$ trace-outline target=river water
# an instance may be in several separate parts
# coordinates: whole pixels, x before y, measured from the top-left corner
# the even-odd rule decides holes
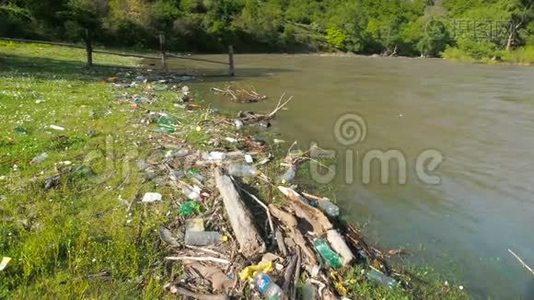
[[[336,198],[348,220],[362,224],[367,238],[385,248],[405,248],[412,254],[404,263],[431,265],[441,273],[456,279],[475,298],[534,298],[534,278],[506,249],[511,249],[534,267],[534,68],[517,66],[460,64],[431,59],[386,58],[303,55],[237,55],[235,85],[241,87],[252,87],[270,97],[265,102],[253,104],[234,104],[222,97],[213,97],[206,89],[213,86],[222,87],[228,78],[208,77],[198,84],[212,105],[227,111],[248,110],[268,112],[273,108],[282,92],[294,97],[287,110],[279,112],[271,130],[280,133],[289,144],[296,139],[304,149],[312,142],[336,152]],[[376,159],[370,164],[370,178],[364,174],[365,157],[374,151],[394,150],[398,161],[403,158],[405,167],[390,163],[388,182],[380,183],[381,170]],[[225,67],[181,60],[173,63],[174,68],[197,74],[223,74]],[[357,114],[355,131],[336,134],[335,122],[348,113]],[[432,156],[442,156],[442,163],[432,168],[422,157],[427,149]],[[423,162],[423,178],[417,170],[418,158]],[[406,175],[406,183],[399,183],[399,170]],[[429,182],[425,174],[438,178],[439,184]],[[210,59],[225,60],[225,56],[203,56]],[[358,135],[359,139],[348,141],[351,133]]]

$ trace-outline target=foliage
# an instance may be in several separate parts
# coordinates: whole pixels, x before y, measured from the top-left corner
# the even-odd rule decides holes
[[[158,34],[163,33],[167,36],[167,46],[173,51],[225,51],[227,44],[235,44],[237,51],[267,51],[338,50],[366,54],[404,55],[413,56],[439,56],[446,48],[457,47],[466,54],[474,53],[478,57],[486,57],[489,52],[501,49],[513,49],[534,43],[534,3],[530,0],[448,0],[438,1],[416,0],[177,0],[4,0],[0,6],[0,35],[15,37],[36,37],[55,40],[81,40],[87,29],[94,33],[95,42],[111,46],[129,46],[158,49]],[[505,32],[482,39],[470,37],[471,32],[458,33],[453,30],[454,22],[458,19],[477,22],[489,20],[502,22]]]

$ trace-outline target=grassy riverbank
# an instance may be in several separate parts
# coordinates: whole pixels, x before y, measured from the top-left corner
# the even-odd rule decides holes
[[[0,115],[3,121],[0,128],[0,255],[13,258],[6,269],[0,272],[0,298],[151,298],[175,298],[161,287],[168,282],[169,272],[179,272],[180,265],[167,266],[158,233],[159,227],[177,218],[178,211],[170,199],[149,207],[138,203],[139,195],[156,190],[166,199],[178,197],[170,187],[146,180],[136,167],[139,157],[147,157],[150,150],[159,147],[155,142],[161,135],[153,127],[139,122],[150,111],[167,111],[180,120],[180,126],[175,135],[197,149],[205,149],[215,116],[207,114],[205,109],[191,113],[174,105],[177,99],[175,91],[151,88],[149,93],[159,100],[146,107],[116,101],[124,96],[109,83],[117,72],[133,72],[140,62],[135,59],[95,54],[95,62],[101,65],[87,71],[82,50],[29,44],[1,43],[0,48]],[[350,296],[366,298],[464,298],[466,294],[455,286],[443,286],[443,280],[421,271],[414,271],[413,290],[388,289],[366,281],[356,267],[345,279]],[[47,189],[43,185],[57,173],[62,175],[55,188]],[[49,156],[42,163],[31,164],[33,157],[46,152]],[[147,85],[141,84],[129,91],[140,94],[146,93]],[[52,129],[50,125],[61,126],[64,131]]]

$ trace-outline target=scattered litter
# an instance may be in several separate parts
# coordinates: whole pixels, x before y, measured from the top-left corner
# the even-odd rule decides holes
[[[19,126],[15,128],[15,132],[18,134],[28,134],[28,130],[26,128]]]
[[[11,260],[11,258],[9,257],[3,257],[1,262],[0,263],[0,271],[2,271],[6,268],[8,264]]]
[[[145,193],[142,199],[142,202],[145,203],[150,203],[162,201],[162,196],[160,193],[148,192],[149,193]]]
[[[50,125],[49,127],[52,129],[59,131],[64,131],[65,129],[66,128],[56,125]]]
[[[204,226],[204,222],[202,218],[191,218],[193,219],[188,219],[186,222],[186,231],[203,231],[205,230]]]
[[[244,154],[245,161],[250,164],[253,163],[253,159],[251,155],[247,154],[245,156]]]
[[[256,168],[256,167],[248,165],[240,164],[232,164],[227,167],[228,174],[239,177],[252,177],[256,176],[258,172]]]
[[[184,217],[187,217],[201,212],[201,205],[198,201],[190,200],[182,203],[181,204],[179,210],[180,215]]]
[[[370,267],[370,269],[365,272],[366,276],[369,280],[377,282],[390,288],[394,288],[398,286],[399,284],[397,281],[372,267]]]
[[[168,228],[161,227],[159,231],[159,235],[161,240],[166,243],[170,245],[175,247],[179,247],[180,245],[178,242],[176,238],[174,238],[170,230],[166,229]]]
[[[226,153],[217,151],[213,151],[203,157],[207,160],[212,161],[220,161],[225,159],[226,157]]]
[[[186,230],[185,237],[184,241],[186,245],[197,246],[206,246],[213,245],[226,240],[226,238],[218,232],[214,231],[204,231]]]
[[[296,175],[296,171],[294,167],[289,167],[286,172],[281,176],[280,177],[280,181],[283,183],[288,183],[292,181],[295,177]]]
[[[184,195],[188,198],[192,200],[200,200],[201,196],[201,188],[197,186],[195,186],[191,188],[185,187],[183,190]]]
[[[324,259],[325,263],[334,268],[339,268],[343,265],[341,259],[337,253],[332,250],[326,241],[319,239],[318,239],[314,241],[314,247],[319,254]]]
[[[48,158],[48,153],[44,152],[35,157],[30,161],[30,165],[38,164],[42,162]]]
[[[49,177],[45,179],[44,185],[44,189],[47,190],[57,187],[60,183],[61,175],[57,174]]]
[[[43,103],[45,101],[41,99],[38,99],[34,102],[37,104]]]
[[[238,141],[236,138],[228,137],[227,137],[224,139],[228,142],[232,143],[236,143]]]

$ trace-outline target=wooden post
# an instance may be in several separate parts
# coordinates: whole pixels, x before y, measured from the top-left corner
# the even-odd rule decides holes
[[[91,33],[89,29],[85,29],[85,39],[87,58],[87,65],[88,67],[92,67],[93,65],[93,61],[92,54],[93,50],[92,45],[92,38]]]
[[[167,69],[166,59],[165,46],[165,35],[163,34],[159,34],[159,38],[160,46],[161,58],[162,68],[166,73]]]
[[[229,57],[229,74],[230,76],[234,76],[235,74],[234,64],[234,60],[233,56],[234,52],[233,45],[231,45],[228,47]]]

